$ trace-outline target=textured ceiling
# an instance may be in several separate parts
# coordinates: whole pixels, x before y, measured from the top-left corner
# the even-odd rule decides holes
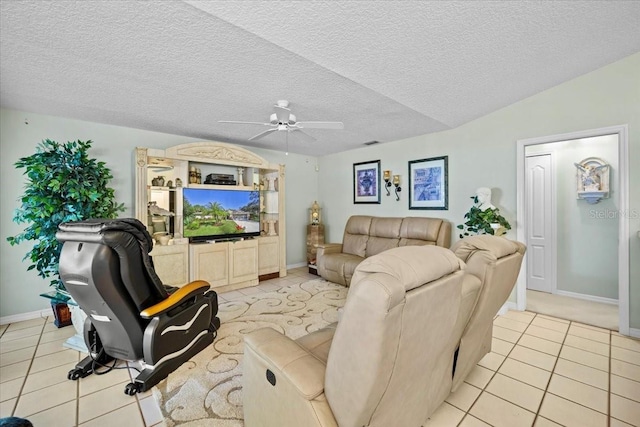
[[[0,101],[1,107],[285,151],[285,132],[276,132],[255,142],[247,139],[267,128],[257,125],[219,124],[218,120],[268,121],[274,102],[286,98],[299,121],[344,121],[344,130],[307,130],[318,141],[309,143],[290,134],[288,151],[312,155],[322,155],[357,148],[369,141],[387,142],[455,127],[568,80],[640,51],[640,2],[632,1],[249,1],[0,1]]]

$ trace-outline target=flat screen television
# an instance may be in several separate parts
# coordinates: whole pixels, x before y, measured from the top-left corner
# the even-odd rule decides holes
[[[232,187],[228,189],[183,188],[183,236],[189,238],[191,242],[198,242],[245,238],[260,235],[259,200],[259,191],[236,190]]]

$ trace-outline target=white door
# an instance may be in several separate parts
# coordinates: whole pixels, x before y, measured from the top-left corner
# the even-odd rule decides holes
[[[553,190],[552,183],[551,158],[550,154],[525,157],[525,199],[527,250],[527,288],[533,290],[552,293],[554,288],[553,283],[555,279],[553,265],[553,229],[552,225],[554,213],[552,203],[552,194]]]

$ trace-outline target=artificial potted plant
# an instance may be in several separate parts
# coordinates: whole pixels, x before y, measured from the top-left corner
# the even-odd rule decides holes
[[[490,204],[490,192],[488,203],[483,200],[479,200],[479,195],[482,197],[481,193],[470,198],[475,202],[470,209],[464,216],[465,222],[456,227],[462,231],[458,237],[463,238],[472,235],[486,234],[495,235],[501,235],[512,228],[509,223],[500,213],[498,208]]]
[[[104,163],[89,157],[88,151],[93,141],[79,141],[60,143],[46,139],[39,144],[35,154],[20,159],[15,163],[16,169],[24,168],[27,179],[24,193],[20,199],[22,205],[14,211],[13,221],[19,224],[26,223],[27,227],[21,233],[6,238],[12,246],[32,239],[35,243],[23,259],[32,262],[26,270],[36,269],[42,278],[49,278],[54,292],[41,295],[51,299],[55,315],[68,313],[63,304],[67,302],[69,297],[59,276],[58,265],[62,245],[55,237],[59,224],[70,221],[77,221],[92,218],[115,218],[119,212],[124,210],[123,204],[116,204],[113,188],[108,187],[108,182],[113,176]],[[60,319],[56,316],[56,327],[69,325],[71,319]]]

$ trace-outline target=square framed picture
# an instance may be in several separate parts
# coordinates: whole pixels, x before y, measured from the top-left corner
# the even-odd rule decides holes
[[[380,204],[380,160],[372,161],[357,163],[353,164],[353,176],[354,204]]]
[[[442,210],[448,210],[448,156],[409,161],[408,165],[409,169],[409,209]]]

